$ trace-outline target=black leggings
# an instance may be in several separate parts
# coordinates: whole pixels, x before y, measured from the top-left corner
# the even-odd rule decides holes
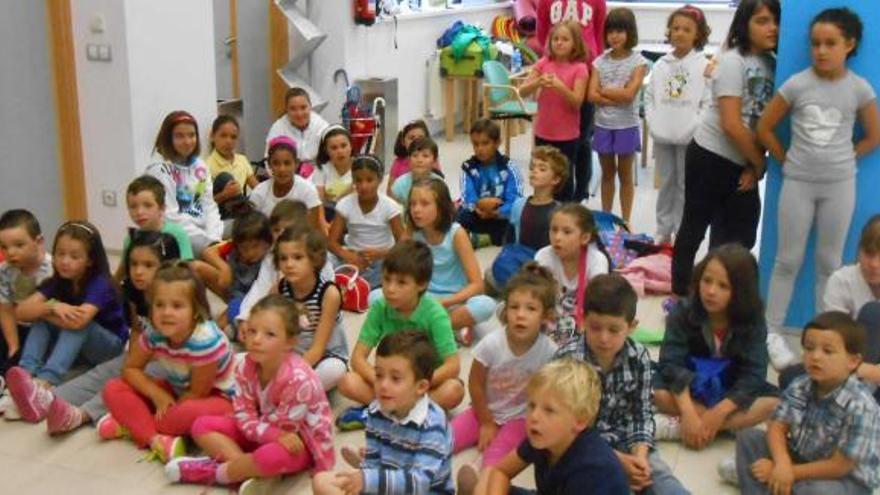
[[[692,140],[686,152],[685,202],[682,222],[676,237],[672,266],[673,292],[681,296],[686,295],[691,279],[696,253],[705,236],[706,231],[711,224],[713,228],[710,248],[733,242],[740,243],[750,250],[755,244],[761,204],[757,187],[743,193],[737,190],[740,177],[744,168],[740,165],[703,148]]]

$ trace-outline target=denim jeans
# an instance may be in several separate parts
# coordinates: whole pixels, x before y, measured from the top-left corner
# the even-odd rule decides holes
[[[93,320],[80,330],[62,329],[44,321],[33,323],[23,349],[19,365],[36,377],[55,385],[61,382],[78,356],[82,356],[84,360],[93,365],[99,364],[120,354],[125,343],[115,334]],[[50,343],[54,336],[55,340],[54,346],[49,353]]]

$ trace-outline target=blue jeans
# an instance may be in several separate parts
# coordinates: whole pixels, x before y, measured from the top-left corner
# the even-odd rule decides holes
[[[93,320],[84,328],[77,330],[62,329],[44,321],[37,322],[32,325],[24,345],[19,365],[34,376],[55,385],[61,382],[77,358],[81,356],[89,363],[93,365],[99,364],[122,353],[124,343],[122,339]],[[55,343],[47,357],[46,356],[53,338]]]

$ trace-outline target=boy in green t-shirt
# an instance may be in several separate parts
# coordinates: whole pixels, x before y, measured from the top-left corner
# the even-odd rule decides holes
[[[363,405],[369,404],[376,398],[374,392],[375,373],[373,367],[367,361],[372,351],[385,336],[409,329],[414,329],[423,332],[428,336],[440,359],[431,381],[430,397],[447,411],[453,409],[464,399],[464,383],[459,379],[460,363],[450,321],[446,309],[433,298],[424,296],[432,275],[433,265],[431,252],[427,245],[418,241],[407,240],[398,243],[388,253],[382,269],[382,291],[384,297],[371,306],[355,346],[350,363],[351,370],[343,377],[338,386],[340,392],[346,397]],[[366,412],[365,407],[352,407],[337,420],[341,429],[353,429],[362,427]]]
[[[194,258],[190,239],[180,225],[165,220],[165,189],[162,183],[154,177],[149,175],[143,175],[134,179],[128,186],[126,193],[126,205],[131,220],[136,224],[138,229],[150,231],[158,231],[172,235],[177,242],[180,253],[180,259],[186,261]],[[125,270],[122,260],[114,276],[117,281],[121,280]],[[127,251],[130,240],[126,234],[123,247],[123,252]]]

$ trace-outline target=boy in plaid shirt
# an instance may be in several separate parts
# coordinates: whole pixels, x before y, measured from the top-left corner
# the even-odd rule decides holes
[[[736,471],[742,493],[847,494],[869,494],[880,485],[880,408],[855,373],[861,362],[867,336],[864,328],[845,313],[833,311],[820,314],[806,326],[802,336],[804,362],[807,373],[795,379],[785,391],[766,432],[753,429],[741,431],[737,436]]]
[[[584,361],[596,370],[602,383],[602,396],[595,428],[614,450],[626,473],[630,488],[637,493],[664,494],[689,494],[654,448],[654,410],[651,374],[651,361],[647,350],[629,337],[637,325],[636,315],[637,295],[627,281],[619,274],[605,274],[594,277],[587,288],[584,300],[583,338],[576,341],[576,345],[561,351],[573,358]]]
[[[375,400],[368,407],[366,426],[366,444],[359,470],[341,473],[325,472],[317,474],[313,479],[314,494],[363,494],[367,495],[454,494],[454,489],[451,476],[453,439],[444,410],[428,396],[432,375],[436,366],[437,354],[428,337],[420,331],[405,330],[386,337],[378,344],[375,367]]]

